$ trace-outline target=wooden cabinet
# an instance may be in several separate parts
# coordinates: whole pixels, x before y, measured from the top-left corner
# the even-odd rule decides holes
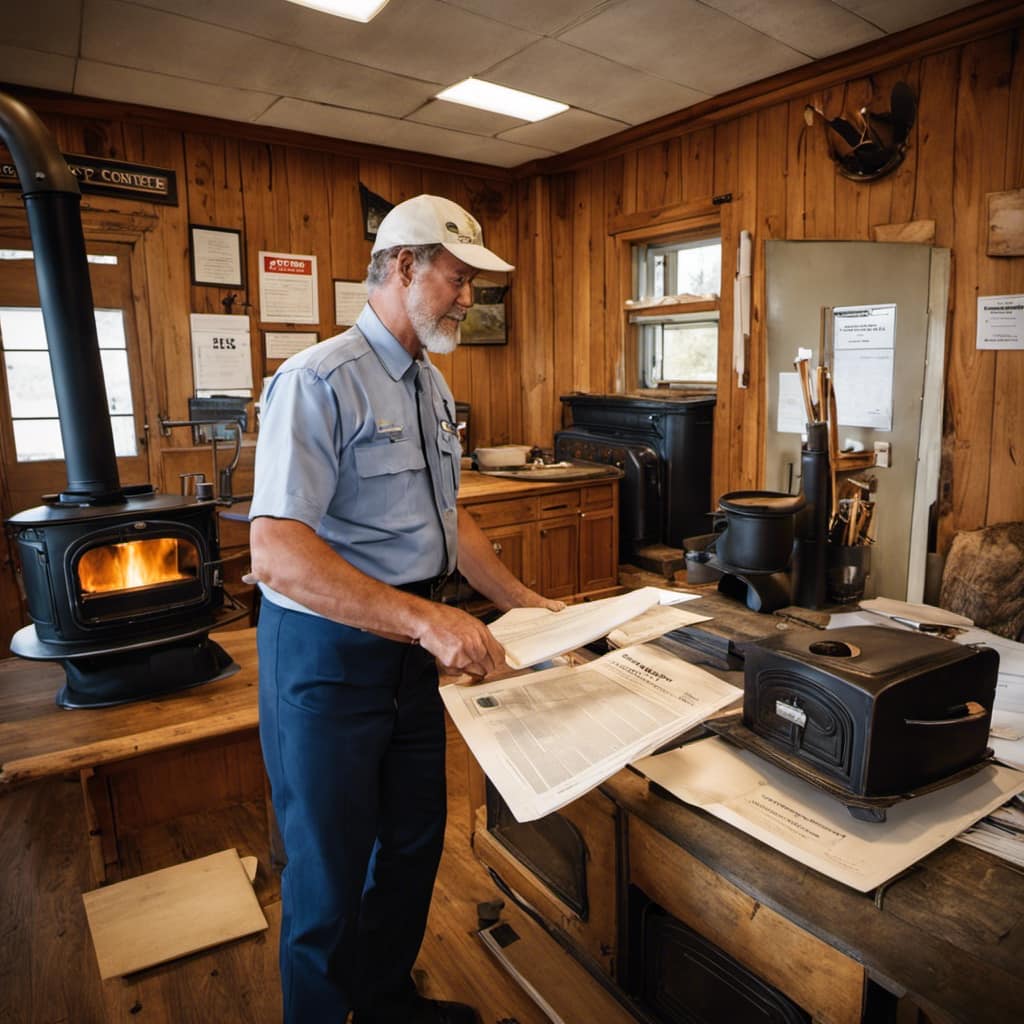
[[[601,479],[564,485],[527,483],[466,472],[458,501],[482,528],[499,557],[518,578],[548,598],[573,598],[618,586],[618,479]]]

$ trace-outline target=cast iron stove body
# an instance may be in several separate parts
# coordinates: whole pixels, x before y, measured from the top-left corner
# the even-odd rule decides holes
[[[988,757],[987,743],[1000,658],[993,649],[960,645],[938,637],[884,627],[860,626],[830,630],[793,630],[746,648],[743,724],[763,742],[789,760],[787,766],[810,781],[823,780],[834,793],[869,799],[911,794],[954,777]]]
[[[581,394],[561,396],[562,403],[570,408],[574,425],[555,434],[555,459],[571,459],[616,465],[625,474],[620,484],[620,559],[631,562],[641,547],[658,544],[681,549],[685,536],[708,533],[709,522],[713,414],[715,398],[705,396],[692,398]]]

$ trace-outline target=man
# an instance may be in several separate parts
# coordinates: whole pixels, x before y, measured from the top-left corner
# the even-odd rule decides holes
[[[455,349],[477,270],[508,271],[514,269],[481,245],[480,224],[449,200],[422,194],[395,207],[379,225],[368,275],[368,301],[353,328],[286,361],[267,388],[257,450],[250,551],[263,596],[258,632],[261,743],[288,860],[282,879],[281,965],[285,1020],[294,1024],[342,1023],[351,1008],[354,1024],[467,1024],[479,1018],[467,1005],[427,1001],[416,994],[409,976],[421,942],[443,841],[445,806],[444,723],[436,663],[480,677],[505,665],[503,650],[477,618],[432,600],[456,565],[472,586],[503,609],[515,606],[563,607],[529,590],[504,567],[473,520],[455,507],[461,461],[452,394],[427,355]]]

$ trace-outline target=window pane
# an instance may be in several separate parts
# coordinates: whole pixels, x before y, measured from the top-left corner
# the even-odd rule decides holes
[[[95,309],[95,318],[100,349],[122,349],[126,348],[123,313],[118,309]]]
[[[111,423],[116,457],[135,456],[138,452],[134,423],[134,419],[131,415],[119,416],[111,416]]]
[[[17,462],[25,462],[54,459],[61,460],[64,456],[58,420],[22,420],[13,422],[16,456]]]
[[[720,293],[721,265],[721,249],[719,240],[715,238],[713,242],[680,249],[677,256],[677,294],[690,294],[699,295]]]
[[[130,414],[132,410],[132,399],[127,354],[124,350],[101,350],[101,358],[109,411],[112,415],[119,414]]]
[[[665,324],[663,331],[663,353],[662,372],[664,380],[677,381],[715,382],[717,378],[717,358],[718,324],[714,322],[701,322],[689,324]]]
[[[48,353],[35,351],[16,351],[4,353],[12,416],[16,418],[29,417],[50,417],[58,415]]]
[[[45,350],[47,346],[42,314],[40,308],[28,308],[6,307],[0,309],[0,336],[5,350],[22,349]]]

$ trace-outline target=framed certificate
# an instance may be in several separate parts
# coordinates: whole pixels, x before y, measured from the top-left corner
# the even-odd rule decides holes
[[[233,229],[195,225],[190,225],[190,255],[192,283],[196,285],[229,288],[244,288],[244,281],[241,241],[241,231]]]

